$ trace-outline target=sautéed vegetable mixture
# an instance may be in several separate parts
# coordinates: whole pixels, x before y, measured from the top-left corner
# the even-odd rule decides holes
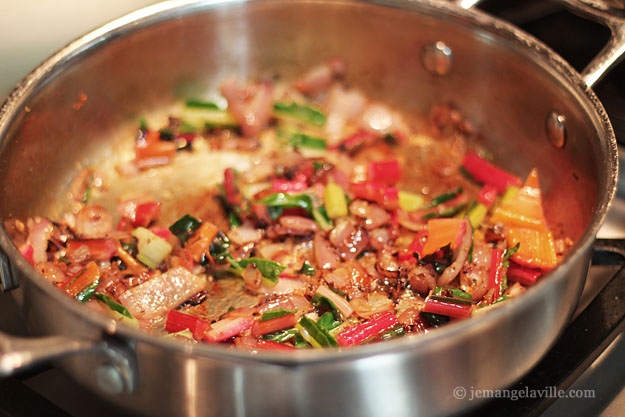
[[[196,343],[219,343],[253,351],[346,347],[428,332],[437,327],[482,313],[519,295],[555,266],[573,243],[567,237],[555,236],[544,216],[538,170],[517,176],[487,160],[489,155],[474,145],[476,134],[470,123],[450,105],[435,106],[427,119],[415,119],[344,84],[344,62],[335,59],[311,69],[293,82],[242,82],[234,78],[225,79],[220,86],[221,102],[191,99],[159,126],[140,121],[132,159],[118,164],[109,179],[92,166],[81,171],[71,186],[72,209],[58,219],[39,217],[14,222],[9,227],[24,257],[53,285],[86,306],[152,333]],[[164,202],[140,189],[118,200],[116,209],[107,209],[96,200],[107,193],[109,185],[170,167],[186,155],[199,154],[203,148],[206,155],[233,155],[246,161],[246,170],[227,165],[194,203],[184,201],[175,221],[165,222]]]

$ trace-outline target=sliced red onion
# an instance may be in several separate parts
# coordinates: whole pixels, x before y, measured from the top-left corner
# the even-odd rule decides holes
[[[402,210],[397,210],[397,220],[400,225],[409,230],[414,232],[418,232],[427,229],[427,224],[423,222],[416,221],[410,217],[407,213]]]
[[[345,70],[344,62],[337,58],[336,58],[312,68],[301,77],[294,82],[294,86],[301,92],[308,95],[315,96],[325,92],[332,84],[334,77],[342,75]]]
[[[52,223],[46,219],[38,216],[27,220],[28,233],[27,244],[31,245],[33,249],[33,260],[35,264],[46,261],[47,257],[46,250],[47,252],[48,242],[52,235],[54,230]]]
[[[279,221],[280,225],[292,231],[305,232],[309,232],[311,233],[319,230],[318,224],[313,220],[304,217],[298,216],[280,216]]]
[[[482,298],[488,290],[489,278],[489,274],[492,250],[487,244],[480,243],[476,243],[474,249],[471,263],[463,268],[460,274],[460,286],[463,290],[472,295],[473,299],[477,300]]]
[[[278,278],[278,283],[272,287],[268,287],[264,285],[260,286],[259,292],[268,295],[276,295],[289,294],[297,292],[304,292],[306,289],[306,284],[303,280],[296,278]]]
[[[348,287],[351,283],[350,279],[349,274],[346,268],[337,268],[336,270],[324,273],[323,277],[326,282],[336,288],[342,290]]]
[[[378,253],[378,271],[382,274],[388,277],[396,277],[399,273],[399,265],[395,257],[387,250],[383,250]]]
[[[252,292],[256,292],[260,288],[262,281],[263,277],[259,269],[253,264],[248,264],[243,271],[241,275],[243,280],[245,284],[246,289]]]
[[[329,239],[332,244],[336,247],[338,247],[344,243],[350,236],[354,232],[355,228],[353,221],[349,218],[341,218],[336,221],[336,226],[332,230],[329,235]]]
[[[247,224],[242,226],[233,228],[227,233],[230,240],[236,244],[240,246],[250,243],[256,243],[260,241],[263,235],[261,230],[253,228],[251,225]]]
[[[229,318],[223,319],[211,324],[210,330],[207,331],[205,335],[204,340],[210,343],[217,343],[226,340],[239,334],[242,332],[251,328],[255,320],[251,317],[237,317],[233,318]]]
[[[391,218],[390,214],[386,210],[375,204],[369,203],[363,200],[355,200],[350,205],[349,209],[352,214],[365,219],[364,226],[367,230],[375,229],[390,222]]]
[[[317,233],[314,238],[314,247],[316,262],[321,268],[325,270],[334,269],[338,266],[340,262],[339,258],[327,240],[323,238],[321,234]]]
[[[291,310],[296,309],[294,304],[289,296],[281,296],[273,300],[267,302],[263,304],[258,307],[258,313],[262,315],[264,312],[272,310],[282,308],[280,309]]]
[[[317,289],[316,293],[320,295],[324,296],[333,302],[333,303],[341,313],[343,318],[347,318],[351,316],[354,311],[352,307],[346,299],[337,294],[327,287],[322,285]]]
[[[236,78],[232,77],[224,81],[221,87],[221,91],[228,102],[229,110],[240,125],[243,135],[248,137],[255,136],[262,129],[266,126],[270,119],[273,108],[273,94],[271,85],[264,83],[259,84],[255,86],[241,86]]]
[[[460,245],[455,250],[455,259],[453,263],[443,271],[443,273],[438,277],[437,282],[438,285],[448,285],[460,272],[468,256],[471,246],[473,234],[472,233],[472,227],[467,217],[465,218],[464,229],[464,233]]]
[[[325,131],[330,145],[336,144],[343,139],[342,135],[344,134],[346,124],[356,119],[362,112],[366,104],[366,100],[360,91],[353,90],[347,90],[342,87],[338,86],[330,90],[327,109],[327,117],[325,127]]]

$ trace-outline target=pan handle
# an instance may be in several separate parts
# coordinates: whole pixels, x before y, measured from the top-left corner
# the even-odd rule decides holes
[[[24,338],[15,336],[11,336],[0,332],[0,377],[10,376],[19,371],[42,363],[51,360],[74,354],[93,352],[96,351],[96,343],[90,341],[69,339],[61,336],[53,336],[38,338]]]
[[[609,28],[611,32],[611,36],[608,42],[604,47],[583,70],[580,75],[587,86],[591,88],[599,81],[617,64],[625,57],[625,16],[620,12],[612,12],[607,1],[599,0],[558,0],[562,3],[573,13],[587,17],[600,23]],[[482,0],[449,0],[449,2],[463,9],[470,9],[475,7]]]
[[[111,337],[105,336],[104,340],[96,341],[81,339],[75,339],[63,336],[51,336],[36,338],[26,338],[13,336],[0,332],[0,378],[8,377],[41,364],[57,359],[80,354],[95,354],[102,358],[95,371],[97,384],[104,391],[110,394],[130,394],[137,388],[137,364],[134,352],[127,344]]]
[[[573,13],[587,17],[600,23],[609,28],[611,32],[611,36],[608,42],[593,60],[584,69],[581,73],[582,78],[588,87],[591,88],[606,75],[609,71],[625,57],[625,19],[621,13],[617,11],[612,11],[607,1],[601,1],[559,0]]]

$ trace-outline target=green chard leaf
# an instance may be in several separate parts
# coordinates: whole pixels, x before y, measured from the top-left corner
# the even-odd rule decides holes
[[[303,147],[307,148],[324,150],[327,149],[327,144],[325,140],[320,138],[313,137],[308,135],[296,133],[297,134],[293,134],[290,140],[291,145],[295,147]]]
[[[273,333],[262,336],[262,339],[267,340],[275,341],[276,342],[283,343],[291,339],[295,336],[299,335],[299,331],[295,328],[290,328]]]
[[[77,293],[76,299],[82,303],[84,303],[91,299],[94,294],[96,289],[100,283],[100,280],[96,280],[88,286],[82,290],[78,295]]]
[[[228,259],[231,265],[231,270],[235,273],[240,274],[248,264],[254,264],[259,270],[265,279],[274,284],[278,282],[278,277],[286,268],[286,267],[274,261],[255,257],[244,259],[237,261],[232,259]]]
[[[193,217],[188,214],[185,215],[179,219],[173,224],[168,229],[181,241],[182,247],[186,243],[187,239],[191,236],[193,232],[201,226],[201,222],[197,219]]]
[[[280,308],[276,308],[278,309],[275,309],[264,312],[259,320],[260,322],[278,318],[291,314],[295,313],[297,310],[291,310]]]
[[[324,230],[329,230],[333,227],[330,219],[328,218],[324,207],[315,208],[311,195],[305,194],[300,194],[296,195],[279,192],[270,195],[257,202],[266,205],[270,210],[269,214],[272,219],[279,217],[282,213],[280,209],[289,208],[301,208],[307,211],[319,225]]]
[[[186,107],[196,108],[200,108],[216,110],[221,110],[219,106],[215,103],[213,102],[196,99],[188,99],[185,103]]]
[[[284,114],[315,125],[318,126],[323,126],[326,121],[326,116],[320,111],[307,106],[301,105],[294,102],[290,103],[280,102],[276,102],[274,105],[274,111],[280,114]]]
[[[308,261],[304,261],[304,262],[300,270],[297,271],[298,274],[303,274],[309,276],[313,276],[317,273],[315,269]]]

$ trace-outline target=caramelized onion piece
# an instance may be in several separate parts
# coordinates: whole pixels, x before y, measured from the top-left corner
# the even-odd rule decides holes
[[[412,289],[420,294],[425,296],[432,290],[436,287],[436,275],[433,269],[429,266],[420,266],[418,265],[410,270],[408,273],[408,277],[411,289]]]
[[[346,262],[340,267],[330,272],[325,272],[323,275],[324,280],[333,287],[346,292],[349,297],[359,297],[371,289],[371,278],[363,267],[356,261],[351,260]]]
[[[360,116],[366,104],[366,99],[359,91],[346,89],[341,86],[335,86],[330,89],[327,108],[326,109],[327,117],[325,127],[325,132],[330,144],[335,144],[342,140],[346,124],[353,121]]]
[[[355,298],[350,301],[350,304],[357,315],[364,318],[369,318],[373,315],[387,311],[394,311],[394,303],[384,293],[377,292],[367,295],[367,297]]]
[[[279,221],[280,225],[292,231],[305,232],[311,233],[319,230],[319,227],[315,221],[301,216],[292,216],[289,215],[285,216],[280,216]]]
[[[269,295],[273,294],[277,295],[299,293],[304,293],[306,289],[306,282],[298,278],[278,278],[278,283],[271,287],[261,285],[259,292]]]
[[[53,284],[59,284],[65,281],[67,278],[61,269],[57,267],[57,266],[50,262],[41,262],[36,264],[37,271]]]
[[[319,233],[316,233],[314,239],[314,251],[317,264],[321,269],[327,270],[334,269],[338,266],[340,262],[339,258],[333,249],[328,241]]]
[[[84,238],[95,239],[105,237],[113,230],[113,221],[111,215],[102,206],[96,205],[90,205],[84,207],[76,216],[74,231],[80,236]]]
[[[243,135],[247,137],[251,137],[257,134],[266,126],[270,119],[273,108],[273,94],[271,85],[267,83],[261,83],[257,85],[253,85],[241,86],[236,78],[232,77],[224,81],[221,86],[221,92],[228,102],[228,109],[240,125]]]
[[[482,298],[488,289],[489,274],[492,250],[487,244],[476,242],[474,248],[472,262],[464,267],[460,274],[460,286],[462,290],[472,295],[474,300],[478,300]]]
[[[396,260],[389,251],[385,250],[381,250],[378,255],[378,271],[382,274],[388,277],[396,277],[399,273],[399,265]]]
[[[367,230],[371,230],[377,228],[390,222],[391,217],[387,211],[375,204],[369,203],[363,200],[356,200],[351,203],[349,208],[351,213],[356,216],[360,217],[364,219],[364,226]]]
[[[248,264],[245,268],[242,273],[242,277],[245,284],[246,289],[252,292],[256,292],[260,287],[262,282],[262,278],[263,278],[261,273],[255,264]]]
[[[337,249],[340,256],[343,260],[349,260],[353,259],[361,253],[367,246],[369,242],[369,236],[366,230],[353,224],[352,220],[347,218],[338,220],[335,228],[330,233],[330,240]]]
[[[391,234],[388,228],[378,228],[370,231],[370,242],[373,247],[378,251],[385,250],[389,250],[391,243]]]
[[[236,244],[241,246],[250,243],[256,243],[260,241],[263,235],[261,230],[253,228],[251,225],[247,224],[242,226],[233,228],[227,233],[230,240]]]

